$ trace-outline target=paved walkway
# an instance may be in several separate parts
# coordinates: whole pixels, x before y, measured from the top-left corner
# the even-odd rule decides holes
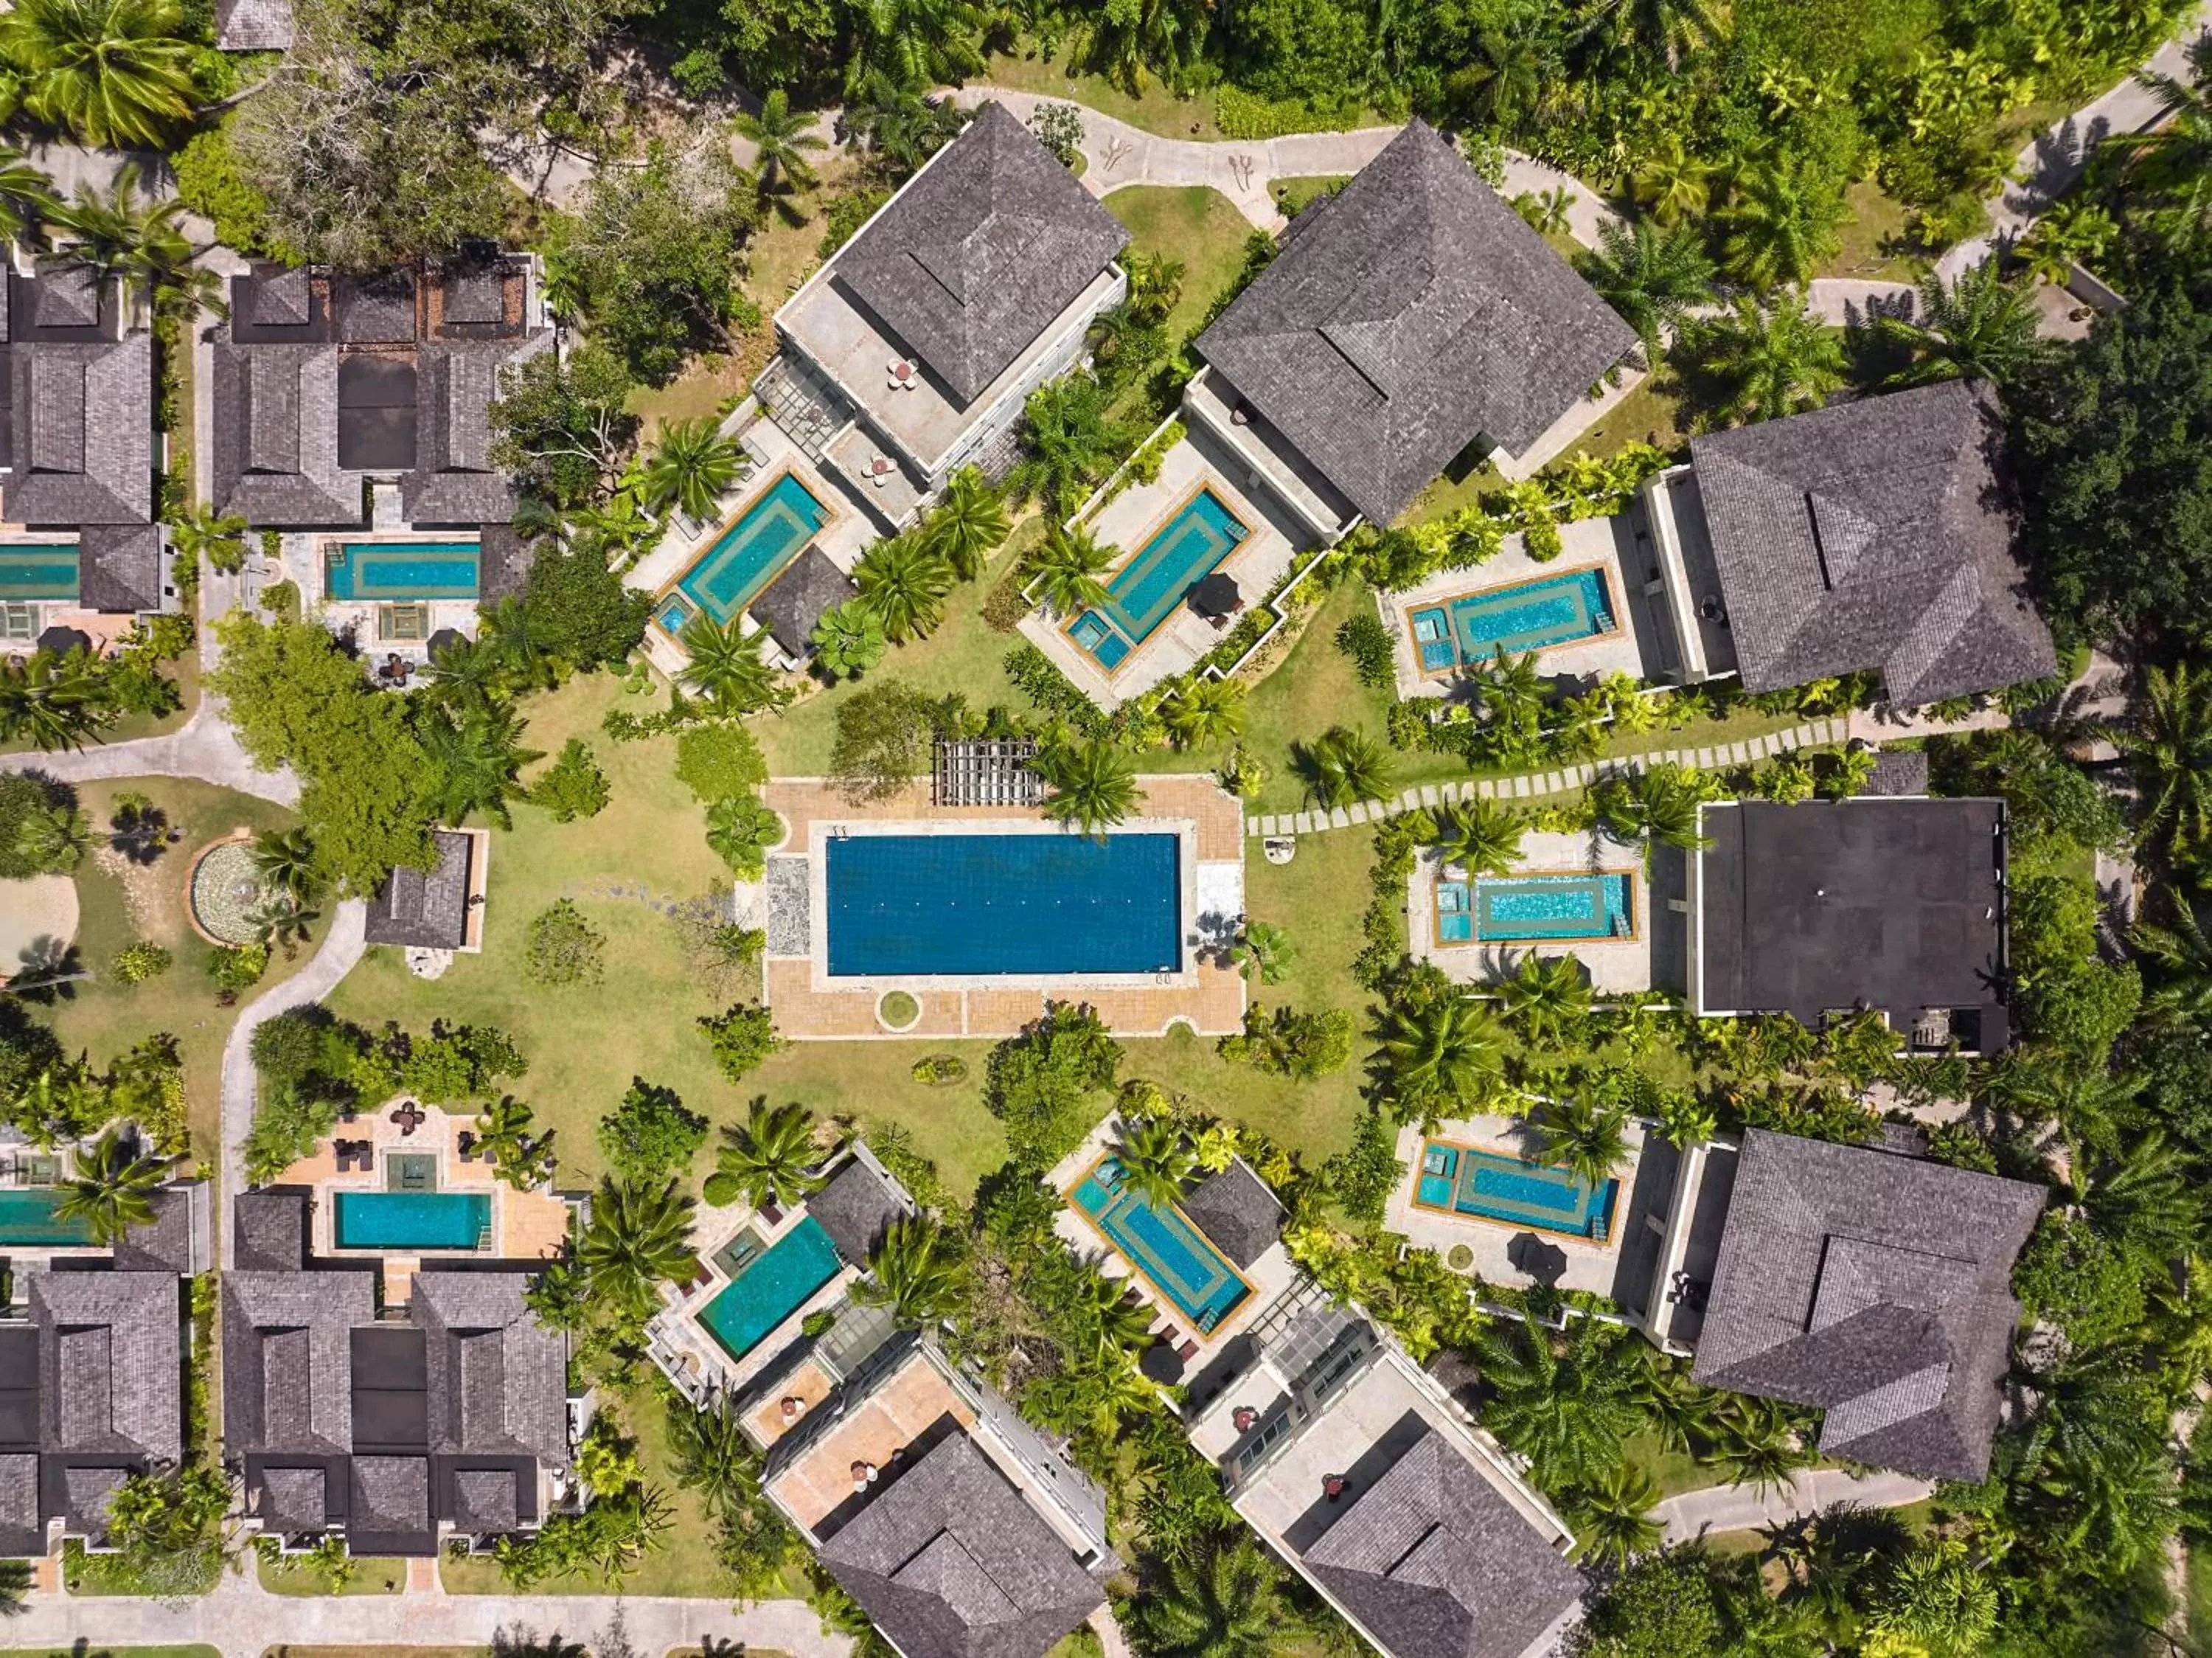
[[[642,1658],[659,1658],[676,1649],[703,1649],[706,1643],[778,1650],[797,1658],[847,1658],[850,1638],[823,1634],[817,1616],[802,1600],[781,1600],[756,1603],[739,1612],[725,1600],[669,1597],[453,1595],[411,1591],[401,1596],[282,1597],[262,1588],[249,1561],[244,1573],[226,1576],[208,1596],[178,1603],[126,1598],[76,1599],[34,1594],[25,1610],[0,1628],[9,1649],[67,1649],[83,1641],[98,1648],[205,1643],[230,1658],[256,1658],[276,1642],[298,1645],[487,1646],[502,1631],[588,1643],[621,1616],[626,1642]]]
[[[341,901],[331,910],[323,942],[306,966],[250,1003],[240,1015],[225,1044],[222,1063],[220,1116],[222,1145],[222,1193],[235,1194],[248,1190],[243,1164],[243,1143],[252,1127],[255,1102],[255,1075],[249,1051],[253,1033],[267,1020],[325,997],[360,960],[365,948],[366,905],[358,899]],[[234,1239],[227,1212],[221,1229],[222,1266],[233,1265]]]
[[[233,728],[222,716],[222,699],[204,692],[198,707],[183,726],[166,735],[57,753],[24,753],[0,755],[0,771],[33,771],[65,783],[147,776],[186,777],[242,792],[290,808],[298,805],[301,787],[298,777],[288,768],[273,772],[258,769],[239,744]]]
[[[1723,1485],[1684,1493],[1661,1502],[1656,1510],[1668,1543],[1686,1542],[1706,1533],[1767,1528],[1846,1503],[1873,1509],[1905,1507],[1926,1498],[1934,1490],[1931,1483],[1893,1472],[1879,1471],[1860,1477],[1833,1467],[1801,1471],[1784,1484],[1760,1490],[1747,1485]]]

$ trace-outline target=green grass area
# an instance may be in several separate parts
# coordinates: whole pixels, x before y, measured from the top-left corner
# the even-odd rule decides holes
[[[183,726],[196,710],[199,698],[200,663],[196,648],[177,660],[162,664],[162,675],[177,682],[181,705],[175,712],[158,716],[134,714],[125,716],[100,732],[98,747],[167,734]],[[0,740],[0,753],[30,753],[34,746],[26,738]]]
[[[106,831],[118,795],[135,791],[151,798],[181,837],[149,865],[134,865],[110,850],[88,854],[75,877],[80,910],[76,946],[91,980],[61,987],[57,1002],[37,1015],[51,1022],[67,1050],[88,1051],[94,1066],[105,1066],[118,1053],[158,1031],[175,1036],[184,1061],[196,1153],[211,1158],[216,1152],[221,1050],[237,1011],[220,1006],[205,967],[213,949],[193,931],[187,917],[186,883],[191,860],[200,848],[241,826],[255,832],[289,826],[295,820],[289,810],[252,797],[186,780],[149,777],[79,784],[77,799],[99,831]],[[167,972],[133,987],[114,978],[111,966],[120,949],[141,939],[170,949],[173,960]],[[276,954],[268,977],[248,997],[289,976],[305,962],[322,935],[319,923],[295,962]]]
[[[1851,186],[1845,198],[1849,216],[1841,227],[1839,249],[1815,273],[1821,277],[1909,281],[1914,278],[1914,260],[1903,251],[1909,214],[1904,205],[1887,195],[1870,177]]]
[[[1150,78],[1144,90],[1134,94],[1104,76],[1077,69],[1064,53],[1056,59],[1041,56],[1033,45],[1014,53],[994,53],[989,58],[985,77],[990,83],[1011,89],[1068,100],[1138,128],[1167,137],[1212,141],[1224,137],[1215,121],[1214,98],[1211,90],[1182,100]]]
[[[2187,1620],[2190,1640],[2200,1651],[2212,1646],[2212,1553],[2191,1548],[2186,1556],[2186,1577]]]
[[[283,1557],[273,1561],[256,1557],[258,1576],[262,1588],[272,1594],[292,1597],[307,1597],[397,1594],[405,1590],[408,1568],[404,1558],[364,1557],[355,1558],[353,1576],[343,1588],[334,1587],[327,1572],[301,1557]]]
[[[174,1600],[206,1594],[220,1581],[223,1569],[222,1557],[212,1549],[173,1572],[166,1570],[159,1587],[153,1586],[120,1552],[88,1551],[79,1539],[64,1539],[61,1576],[70,1596]],[[159,1650],[190,1651],[204,1649],[182,1647]]]
[[[85,1638],[68,1649],[6,1649],[10,1658],[221,1658],[219,1648],[203,1644],[112,1645]]]
[[[1131,231],[1131,254],[1164,254],[1184,263],[1181,297],[1166,321],[1170,340],[1180,340],[1197,327],[1216,296],[1237,275],[1253,227],[1224,196],[1206,186],[1173,187],[1133,186],[1115,190],[1104,198],[1104,204]]]
[[[1625,1459],[1629,1466],[1646,1472],[1658,1484],[1663,1498],[1687,1491],[1705,1489],[1723,1483],[1722,1477],[1686,1452],[1668,1446],[1655,1434],[1645,1430],[1632,1436],[1625,1445]]]
[[[1270,180],[1268,188],[1271,195],[1285,215],[1294,216],[1298,210],[1322,195],[1346,182],[1351,175],[1325,175]]]

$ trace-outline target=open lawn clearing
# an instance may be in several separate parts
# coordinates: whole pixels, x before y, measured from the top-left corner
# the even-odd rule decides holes
[[[1914,259],[1903,251],[1908,221],[1907,209],[1884,192],[1877,182],[1869,177],[1851,186],[1845,196],[1848,216],[1841,226],[1839,250],[1815,272],[1820,277],[1910,281],[1916,276]]]
[[[1182,100],[1152,80],[1142,93],[1133,95],[1108,78],[1094,73],[1074,71],[1065,53],[1054,61],[1039,55],[1034,43],[1026,43],[1018,53],[993,53],[988,59],[985,78],[1000,87],[1071,101],[1145,131],[1167,137],[1211,141],[1224,137],[1214,119],[1214,96],[1211,90]]]
[[[1723,1483],[1715,1471],[1686,1453],[1666,1445],[1656,1434],[1646,1431],[1632,1435],[1623,1448],[1628,1466],[1646,1472],[1658,1484],[1663,1498]]]
[[[628,399],[628,409],[640,418],[641,439],[648,444],[661,426],[696,418],[720,418],[726,408],[746,393],[752,381],[775,351],[773,331],[764,320],[759,329],[737,338],[731,353],[713,353],[691,360],[682,375],[665,387],[634,389]]]
[[[1167,319],[1166,327],[1171,346],[1195,330],[1215,299],[1240,271],[1252,226],[1225,197],[1206,186],[1175,187],[1131,186],[1116,190],[1103,198],[1107,208],[1131,231],[1130,255],[1164,255],[1184,264],[1181,296]]]
[[[397,1594],[405,1591],[408,1564],[403,1558],[368,1557],[355,1558],[352,1578],[342,1588],[334,1588],[328,1573],[300,1556],[287,1556],[274,1561],[257,1557],[258,1577],[262,1588],[275,1594],[295,1597]]]
[[[1298,210],[1314,200],[1347,182],[1352,175],[1328,175],[1275,180],[1269,181],[1268,192],[1285,216],[1294,216]]]
[[[94,1065],[104,1068],[124,1051],[152,1034],[164,1031],[176,1037],[184,1063],[196,1155],[215,1156],[222,1049],[237,1011],[220,1006],[206,966],[213,950],[189,924],[186,886],[191,859],[200,848],[242,827],[256,832],[295,823],[290,811],[259,799],[188,780],[145,777],[76,784],[78,802],[104,833],[119,795],[135,792],[149,797],[180,836],[150,864],[136,864],[103,845],[88,854],[75,875],[80,909],[76,957],[94,978],[58,988],[55,1003],[33,1015],[51,1023],[66,1048],[88,1052]],[[140,939],[157,943],[173,953],[168,972],[133,987],[116,979],[112,966],[118,951]],[[319,920],[295,961],[276,953],[268,975],[242,1002],[289,975],[312,954],[323,930]]]

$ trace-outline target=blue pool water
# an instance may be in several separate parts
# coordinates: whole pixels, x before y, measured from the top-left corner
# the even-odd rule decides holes
[[[1479,878],[1474,890],[1473,936],[1484,942],[1626,938],[1634,935],[1632,881],[1630,872],[1615,870],[1589,874],[1566,874]],[[1440,926],[1443,916],[1443,884],[1439,887]]]
[[[1110,1157],[1101,1161],[1069,1194],[1070,1203],[1140,1274],[1202,1333],[1209,1332],[1249,1293],[1249,1288],[1227,1261],[1177,1208],[1157,1209],[1120,1184],[1117,1167]]]
[[[1031,834],[860,835],[827,841],[826,881],[828,972],[832,978],[933,975],[1042,976],[1071,973],[1143,973],[1180,966],[1180,844],[1172,833],[1112,833],[1102,841],[1070,833]]]
[[[672,637],[678,637],[685,625],[695,613],[694,607],[679,594],[671,592],[654,612],[654,620],[660,628]]]
[[[58,600],[74,602],[79,598],[80,557],[79,548],[70,544],[0,544],[0,601]]]
[[[740,612],[829,521],[830,512],[794,475],[786,472],[730,524],[677,583],[683,594],[721,625]]]
[[[474,542],[346,543],[329,555],[326,561],[327,595],[333,600],[362,601],[476,600],[480,590],[480,547]]]
[[[428,1249],[478,1249],[490,1222],[491,1198],[485,1192],[339,1192],[335,1198],[334,1241],[339,1248]]]
[[[0,1188],[0,1245],[23,1247],[79,1245],[91,1242],[90,1223],[82,1219],[64,1220],[53,1213],[61,1194],[53,1188]]]
[[[1156,630],[1194,585],[1214,570],[1249,535],[1249,528],[1209,490],[1200,490],[1170,518],[1108,582],[1106,604],[1086,613],[1068,630],[1075,642],[1110,670]]]
[[[732,1359],[740,1359],[836,1275],[842,1265],[829,1234],[812,1216],[805,1216],[787,1234],[759,1256],[699,1312],[699,1320]]]
[[[1486,661],[1502,653],[1519,653],[1577,642],[1617,630],[1607,582],[1600,567],[1589,566],[1449,600],[1445,605],[1414,611],[1410,619],[1424,670],[1436,672]]]
[[[1595,1191],[1578,1177],[1562,1170],[1479,1149],[1430,1141],[1425,1143],[1416,1196],[1417,1204],[1600,1241],[1607,1240],[1619,1180],[1608,1179]]]

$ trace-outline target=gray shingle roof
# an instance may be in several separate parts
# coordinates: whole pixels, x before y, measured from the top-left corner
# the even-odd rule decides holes
[[[1200,1184],[1183,1198],[1180,1206],[1204,1234],[1240,1268],[1248,1268],[1279,1239],[1286,1214],[1271,1190],[1240,1158]]]
[[[878,1167],[855,1155],[818,1191],[806,1198],[806,1211],[828,1232],[841,1254],[850,1265],[865,1269],[886,1229],[894,1222],[916,1212],[911,1198]]]
[[[153,1195],[154,1219],[130,1228],[112,1253],[117,1267],[133,1271],[163,1271],[190,1275],[206,1268],[210,1253],[209,1214],[210,1187],[203,1180],[167,1185]]]
[[[2017,516],[2003,478],[2002,424],[1995,396],[1986,387],[1954,381],[1867,399],[1692,441],[1692,454],[1744,685],[1755,693],[1861,670],[1881,669],[1892,699],[1915,705],[2044,677],[2057,668],[2050,633],[2030,601],[2015,548]]]
[[[411,270],[399,268],[362,275],[335,275],[330,281],[337,339],[348,344],[406,344],[417,339],[420,330],[417,275]]]
[[[535,546],[516,533],[510,523],[484,523],[479,531],[479,603],[489,607],[505,596],[521,594],[536,555]]]
[[[1479,434],[1516,454],[1531,444],[1634,344],[1634,334],[1554,251],[1474,174],[1449,142],[1418,119],[1340,193],[1299,215],[1279,255],[1197,340],[1199,352],[1371,522],[1389,523]]]
[[[331,1523],[328,1469],[324,1466],[268,1467],[261,1471],[259,1484],[260,1496],[254,1511],[265,1532],[281,1535],[295,1535],[324,1531]]]
[[[160,527],[150,524],[120,526],[86,525],[80,537],[80,602],[88,609],[114,613],[160,611],[163,603],[161,564],[162,540]]]
[[[2045,1206],[2042,1187],[1880,1152],[1749,1130],[1744,1137],[1733,1196],[1692,1372],[1698,1381],[1826,1409],[1820,1443],[1825,1453],[1936,1478],[1980,1479],[1987,1472],[2010,1338],[2021,1310],[2009,1291],[2009,1271]]]
[[[343,1454],[352,1448],[351,1332],[375,1322],[375,1273],[372,1271],[233,1271],[222,1278],[224,1442],[228,1455]]]
[[[356,1456],[350,1460],[351,1489],[349,1527],[352,1532],[397,1535],[417,1534],[431,1530],[428,1459],[407,1456]]]
[[[501,375],[507,368],[552,347],[550,332],[523,339],[426,344],[420,352],[417,387],[417,455],[416,466],[401,479],[402,508],[410,523],[420,524],[505,523],[513,516],[514,487],[505,474],[491,468],[489,404],[499,395]]]
[[[954,1433],[910,1466],[822,1545],[819,1557],[906,1658],[1036,1658],[1103,1603],[1104,1594],[1042,1520],[964,1434]]]
[[[308,1193],[301,1188],[275,1188],[240,1193],[234,1198],[232,1223],[235,1234],[233,1252],[235,1266],[243,1272],[280,1272],[301,1269],[306,1259]]]
[[[749,607],[750,613],[792,658],[804,657],[812,648],[810,636],[823,613],[858,594],[855,582],[811,542]]]
[[[29,1318],[41,1330],[41,1447],[51,1452],[136,1454],[159,1460],[174,1460],[181,1455],[184,1376],[179,1279],[174,1272],[100,1271],[33,1271],[28,1274]]]
[[[60,1478],[62,1510],[67,1533],[100,1539],[106,1536],[110,1502],[131,1472],[128,1467],[109,1464],[70,1465],[62,1469]]]
[[[365,521],[366,510],[359,479],[338,467],[337,418],[337,348],[331,344],[238,344],[219,342],[212,347],[211,497],[218,513],[242,515],[255,525],[357,526]]]
[[[1925,750],[1882,750],[1864,784],[1856,791],[1862,795],[1874,797],[1921,797],[1929,794],[1929,763]]]
[[[11,471],[0,488],[0,503],[12,520],[40,526],[143,525],[151,521],[153,453],[152,341],[143,331],[102,339],[104,330],[88,329],[89,339],[65,343],[17,338],[4,348],[9,415]],[[18,286],[43,292],[42,310],[61,277],[45,275]]]
[[[964,404],[972,402],[1108,267],[1129,240],[1129,234],[1012,115],[995,102],[985,102],[961,136],[936,155],[836,259],[831,275],[890,329]]]
[[[442,830],[433,832],[438,863],[429,873],[404,867],[394,869],[369,904],[365,936],[371,943],[452,949],[465,942],[471,838],[458,832]]]
[[[540,1326],[523,1300],[530,1276],[521,1272],[428,1271],[416,1277],[409,1308],[410,1320],[425,1329],[428,1344],[429,1448],[434,1454],[510,1454],[533,1457],[547,1466],[566,1466],[567,1461],[567,1345],[565,1338]]]
[[[1582,1580],[1466,1458],[1432,1428],[1424,1432],[1305,1551],[1303,1563],[1315,1579],[1343,1604],[1393,1658],[1516,1658],[1581,1595]]]
[[[0,1555],[13,1558],[45,1553],[46,1524],[40,1511],[39,1458],[31,1453],[0,1454]]]
[[[502,1533],[514,1532],[520,1525],[520,1504],[517,1474],[511,1469],[463,1470],[454,1472],[452,1519],[459,1530],[471,1534]]]
[[[293,40],[293,15],[289,0],[216,0],[216,44],[219,50],[229,52],[264,51],[289,51]]]

